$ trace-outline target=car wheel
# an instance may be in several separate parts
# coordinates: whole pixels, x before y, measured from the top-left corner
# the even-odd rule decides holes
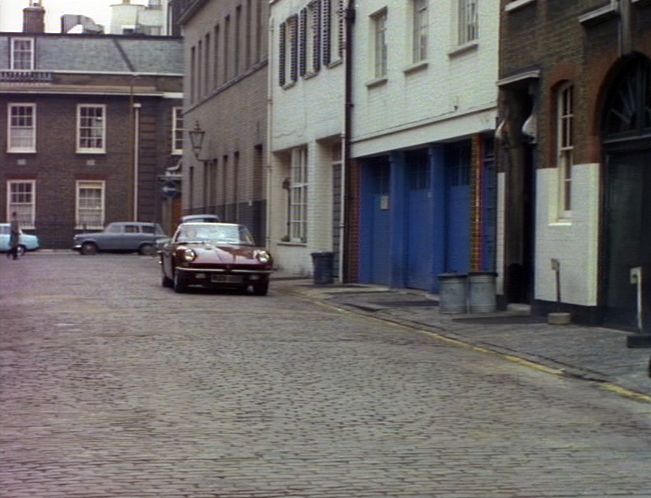
[[[267,295],[269,286],[269,282],[268,281],[256,284],[253,285],[253,291],[254,295],[262,296]]]
[[[173,280],[167,277],[163,271],[161,282],[161,286],[169,288],[173,287]]]
[[[81,251],[80,251],[82,255],[93,255],[97,254],[97,247],[94,243],[90,242],[85,242],[87,243],[83,243],[81,247]]]
[[[176,293],[181,293],[186,291],[187,287],[186,277],[179,271],[175,271],[174,275],[173,284],[173,288]]]
[[[157,252],[156,251],[154,246],[150,244],[144,244],[140,246],[139,250],[139,254],[141,255],[145,255],[149,256],[153,255]]]
[[[18,245],[16,250],[17,254],[18,257],[22,257],[25,254],[26,250],[25,246],[21,245]]]

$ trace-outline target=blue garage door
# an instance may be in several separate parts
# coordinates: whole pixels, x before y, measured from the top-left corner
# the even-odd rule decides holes
[[[369,225],[369,239],[364,246],[368,248],[369,263],[369,282],[388,286],[390,282],[390,201],[389,197],[390,185],[390,163],[386,160],[375,162],[367,167],[370,191],[369,208],[365,214]]]
[[[449,146],[446,156],[447,196],[446,216],[447,220],[446,227],[446,272],[467,273],[470,267],[470,246],[471,194],[470,184],[471,162],[471,146],[470,141]]]
[[[406,267],[407,271],[406,280],[406,287],[427,290],[432,290],[433,232],[433,219],[431,185],[431,170],[427,150],[406,153],[407,190],[407,234]]]

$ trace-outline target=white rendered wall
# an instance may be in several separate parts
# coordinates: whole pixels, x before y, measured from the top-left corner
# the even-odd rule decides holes
[[[585,164],[572,166],[571,218],[565,221],[559,221],[557,211],[559,182],[557,168],[539,169],[537,173],[535,280],[535,299],[556,302],[555,272],[551,270],[551,258],[558,259],[561,265],[561,300],[565,303],[587,306],[597,306],[598,270],[599,198],[599,164]]]
[[[427,57],[424,64],[411,64],[411,12],[409,0],[366,0],[357,4],[354,51],[354,104],[353,157],[360,157],[390,150],[466,136],[495,127],[497,95],[498,57],[499,1],[478,1],[479,37],[475,45],[460,47],[456,45],[456,10],[458,2],[450,0],[430,3]],[[371,73],[372,45],[372,15],[385,7],[387,11],[387,37],[388,53],[386,82],[377,82]]]
[[[298,76],[297,82],[286,84],[283,88],[279,84],[278,36],[280,23],[298,12],[308,4],[308,0],[280,0],[271,4],[270,28],[271,32],[269,90],[270,97],[269,130],[270,169],[269,174],[268,208],[270,245],[277,266],[281,271],[299,275],[310,275],[312,271],[311,253],[317,251],[333,251],[332,242],[332,161],[330,144],[340,138],[343,130],[344,99],[344,65],[336,61],[337,53],[332,54],[333,63],[328,66],[321,65],[319,72],[306,77]],[[286,232],[287,192],[282,187],[282,181],[287,175],[291,149],[297,147],[308,147],[308,219],[306,244],[281,241]],[[289,65],[289,53],[285,63]]]

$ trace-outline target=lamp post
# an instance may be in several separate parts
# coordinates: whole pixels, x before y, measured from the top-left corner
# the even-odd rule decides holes
[[[188,132],[190,140],[193,153],[194,153],[195,159],[199,160],[199,155],[201,151],[205,134],[205,132],[196,120],[194,129],[193,129]]]

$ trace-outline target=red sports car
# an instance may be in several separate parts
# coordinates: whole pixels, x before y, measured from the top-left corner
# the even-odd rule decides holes
[[[256,247],[253,239],[247,227],[241,224],[192,222],[179,225],[172,239],[164,245],[160,253],[160,260],[162,271],[162,286],[171,287],[177,292],[182,292],[192,285],[215,288],[228,288],[246,291],[250,289],[257,295],[266,295],[269,287],[269,277],[273,270],[273,258],[264,248]]]

